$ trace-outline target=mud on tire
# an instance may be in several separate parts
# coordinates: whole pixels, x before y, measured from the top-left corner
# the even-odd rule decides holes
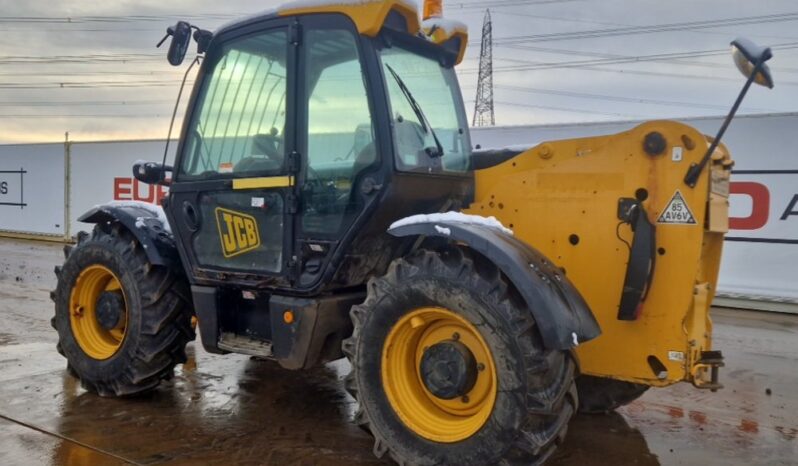
[[[602,414],[610,412],[635,400],[641,396],[648,390],[650,386],[601,377],[582,375],[576,379],[576,383],[580,401],[579,412],[587,414]]]
[[[186,362],[185,345],[196,337],[191,325],[192,312],[188,284],[181,272],[150,264],[142,247],[128,231],[116,225],[101,224],[95,226],[91,234],[79,233],[77,246],[64,248],[66,259],[63,267],[56,267],[57,287],[50,295],[55,303],[55,315],[50,322],[60,335],[56,350],[68,360],[67,367],[70,374],[79,378],[83,387],[104,396],[120,396],[140,393],[156,387],[160,381],[172,377],[175,364]],[[70,299],[72,290],[81,271],[93,265],[100,265],[111,271],[118,278],[125,296],[127,321],[124,337],[115,353],[107,359],[94,359],[86,354],[76,340],[70,321]]]
[[[540,464],[551,455],[564,438],[569,421],[576,411],[579,402],[574,382],[575,364],[569,352],[545,350],[533,318],[520,297],[493,264],[465,249],[452,247],[439,252],[422,250],[407,258],[394,261],[385,276],[369,281],[367,301],[351,310],[354,334],[344,342],[343,348],[352,365],[352,371],[347,378],[346,387],[359,404],[354,421],[374,436],[374,455],[382,457],[386,454],[401,465]],[[393,409],[381,381],[383,342],[396,322],[413,309],[426,306],[446,308],[464,317],[476,327],[489,347],[494,359],[498,385],[495,403],[487,420],[471,437],[452,443],[434,442],[418,435],[404,424]]]

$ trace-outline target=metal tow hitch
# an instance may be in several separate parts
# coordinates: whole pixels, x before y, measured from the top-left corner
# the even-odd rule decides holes
[[[693,385],[697,388],[704,389],[708,389],[714,392],[724,387],[719,381],[719,368],[724,367],[724,359],[721,351],[702,351],[699,360],[694,364],[692,369],[693,381]],[[706,381],[703,376],[708,371],[710,375],[710,380]]]

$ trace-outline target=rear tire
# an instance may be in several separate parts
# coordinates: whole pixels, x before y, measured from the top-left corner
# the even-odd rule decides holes
[[[620,407],[630,403],[640,397],[648,390],[650,386],[601,377],[583,375],[575,379],[580,401],[579,412],[587,414],[604,414],[615,410]]]
[[[519,296],[493,264],[461,248],[452,248],[439,252],[422,250],[407,258],[394,261],[385,276],[369,281],[367,301],[351,310],[354,327],[353,336],[344,342],[344,351],[353,366],[345,385],[359,405],[354,421],[374,436],[374,454],[382,458],[386,453],[401,465],[539,464],[545,461],[563,440],[570,420],[577,408],[578,400],[574,383],[575,363],[567,351],[549,351],[545,349],[532,316]],[[403,409],[391,387],[393,379],[385,379],[385,374],[398,374],[389,365],[406,363],[394,359],[398,345],[389,345],[397,328],[409,325],[414,328],[420,323],[411,321],[418,309],[441,309],[455,316],[452,321],[474,329],[489,351],[498,388],[485,420],[479,419],[475,432],[465,429],[462,438],[448,438],[444,441],[431,440],[438,424],[423,426],[426,415],[439,416],[427,402],[404,404],[411,409]],[[422,385],[413,373],[407,377],[407,383]],[[432,332],[440,322],[433,321],[425,332]],[[485,377],[483,368],[477,377]],[[412,413],[420,411],[426,412],[420,416]],[[461,402],[469,403],[466,395]]]
[[[130,233],[118,225],[96,225],[91,235],[81,232],[76,248],[65,248],[66,259],[63,267],[56,267],[57,288],[51,295],[55,303],[55,315],[51,322],[60,337],[56,348],[67,360],[68,372],[80,379],[83,387],[102,396],[117,396],[137,394],[151,389],[172,376],[175,365],[186,361],[185,345],[196,337],[191,325],[192,314],[188,285],[182,274],[166,267],[150,264],[142,247]],[[115,293],[122,298],[112,307],[116,310],[109,325],[107,314],[102,315],[101,295]],[[116,321],[116,327],[108,329]]]

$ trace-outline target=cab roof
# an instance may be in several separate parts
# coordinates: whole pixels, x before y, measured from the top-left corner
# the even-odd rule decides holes
[[[435,18],[420,23],[418,8],[415,3],[407,0],[299,0],[286,3],[274,9],[228,23],[218,29],[215,34],[250,23],[277,16],[290,16],[328,13],[345,15],[352,20],[360,34],[370,37],[376,37],[383,27],[390,14],[394,11],[405,20],[407,31],[410,35],[420,35],[437,44],[441,45],[450,41],[459,41],[459,50],[456,63],[461,63],[468,40],[467,28],[461,23]]]

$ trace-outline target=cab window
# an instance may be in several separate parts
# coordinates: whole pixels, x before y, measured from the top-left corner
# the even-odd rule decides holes
[[[409,49],[397,45],[383,49],[380,53],[390,103],[397,169],[404,171],[417,171],[421,172],[438,171],[455,173],[470,170],[470,142],[468,137],[467,124],[461,96],[454,70],[450,67],[442,66],[439,61],[416,53]],[[413,107],[413,99],[426,118],[443,150],[443,155],[429,156],[438,151],[436,140],[426,122]],[[403,91],[401,83],[405,86],[409,96]]]
[[[206,69],[207,76],[200,91],[194,116],[187,135],[180,175],[184,178],[202,179],[229,176],[251,176],[258,174],[278,173],[284,169],[284,134],[286,122],[286,72],[287,38],[285,30],[275,30],[232,41],[222,46],[221,50],[210,57],[212,61]]]
[[[371,111],[356,39],[352,31],[331,29],[308,30],[305,37],[306,89],[306,147],[307,159],[302,199],[302,224],[304,232],[323,235],[334,235],[348,224],[359,210],[358,197],[354,189],[359,174],[377,161]]]

